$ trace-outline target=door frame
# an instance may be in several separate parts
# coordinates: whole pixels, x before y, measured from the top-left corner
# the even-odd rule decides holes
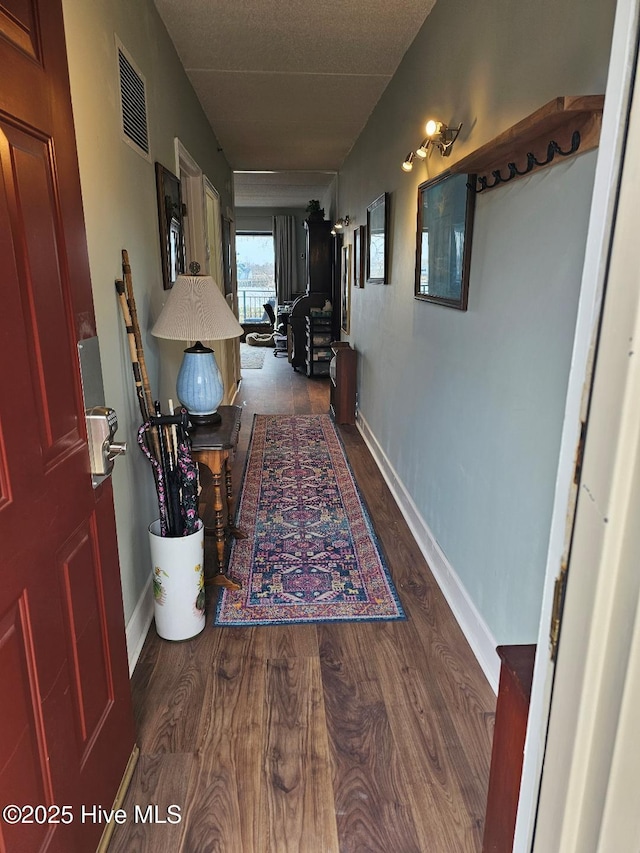
[[[201,168],[177,136],[174,141],[175,149],[176,173],[180,181],[182,198],[187,210],[185,223],[186,263],[185,273],[189,274],[189,263],[194,260],[200,264],[202,275],[207,269],[207,257],[205,241],[205,217],[203,183],[203,173]]]
[[[552,615],[555,582],[563,564],[567,564],[574,525],[577,488],[573,482],[582,424],[587,418],[601,313],[617,206],[630,100],[635,74],[638,19],[640,0],[618,0],[616,11],[599,149],[594,184],[571,366],[566,399],[538,636],[538,652],[535,665],[513,850],[520,853],[532,850],[550,716],[553,712],[552,699],[560,701],[560,694],[553,696],[555,667],[549,656],[549,632]],[[564,624],[562,628],[563,649],[577,643],[580,655],[584,653],[584,625],[579,636],[572,636],[572,627]],[[580,598],[589,594],[581,580],[579,588],[569,582],[565,604],[575,597],[580,608]],[[576,683],[563,687],[579,694],[580,686]],[[572,572],[581,571],[581,567],[573,567]]]

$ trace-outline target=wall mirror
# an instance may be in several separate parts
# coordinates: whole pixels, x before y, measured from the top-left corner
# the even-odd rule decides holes
[[[389,226],[389,193],[384,193],[372,202],[367,209],[367,239],[366,262],[366,276],[369,283],[388,284]]]
[[[155,162],[159,220],[159,231],[164,289],[171,289],[178,275],[184,272],[185,260],[184,232],[180,186],[180,182],[176,176],[163,167],[160,163]]]
[[[415,288],[415,298],[437,303],[461,310],[467,310],[468,284],[475,194],[467,185],[469,179],[468,175],[447,173],[420,185],[418,189],[418,213]]]

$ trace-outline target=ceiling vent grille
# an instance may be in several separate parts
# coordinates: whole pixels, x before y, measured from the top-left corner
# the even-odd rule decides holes
[[[122,130],[124,140],[147,159],[149,159],[149,143],[146,98],[146,85],[145,80],[123,48],[121,44],[117,44],[120,86],[121,102]]]

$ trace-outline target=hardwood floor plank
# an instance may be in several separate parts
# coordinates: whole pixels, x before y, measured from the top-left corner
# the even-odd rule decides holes
[[[289,625],[280,625],[268,626],[264,633],[264,640],[267,659],[285,659],[310,657],[318,660],[318,649],[317,626],[313,624],[291,624]]]
[[[181,848],[188,784],[195,757],[190,754],[161,754],[144,754],[140,756],[123,806],[128,818],[125,823],[116,827],[109,846],[109,853],[173,853]],[[173,807],[170,811],[169,806],[180,808],[179,814]],[[176,815],[181,818],[176,824]],[[156,806],[158,819],[156,823]]]
[[[215,850],[248,853],[261,850],[259,796],[263,782],[262,772],[266,706],[265,689],[266,660],[263,643],[263,632],[256,628],[212,629],[220,635],[216,658],[212,660],[209,672],[210,697],[205,714],[200,716],[201,725],[196,738],[197,758],[188,793],[189,806],[181,850],[186,851]]]
[[[261,823],[266,832],[260,850],[284,853],[339,852],[322,685],[318,658],[291,658],[269,660],[267,666],[267,708],[265,754],[265,776],[260,798],[264,815]]]
[[[401,625],[385,624],[378,633],[376,659],[394,737],[404,760],[414,802],[414,813],[420,817],[422,844],[439,839],[439,850],[480,851],[489,774],[488,759],[492,734],[485,729],[480,740],[469,737],[464,725],[466,721],[453,710],[447,696],[449,692],[448,676],[440,659],[415,654],[419,648],[414,623],[408,622]],[[428,809],[428,801],[423,801],[423,794],[427,787],[436,809]],[[465,732],[464,745],[461,739],[461,732]]]
[[[154,659],[152,672],[146,676],[146,686],[142,693],[142,699],[137,708],[137,722],[138,744],[144,753],[179,752],[193,752],[195,739],[200,726],[200,718],[210,701],[208,697],[210,685],[206,662],[216,660],[219,635],[206,631],[190,640],[178,643],[172,643],[158,638],[152,625],[151,630],[156,639],[152,643],[155,649],[144,654],[143,673],[148,666],[147,654],[152,655]],[[138,687],[133,693],[139,697],[142,691]]]
[[[319,626],[320,655],[329,738],[333,754],[335,804],[341,852],[348,853],[361,850],[386,852],[392,850],[411,852],[421,850],[410,805],[410,791],[402,757],[397,750],[381,687],[372,664],[372,639],[375,635],[374,625]]]

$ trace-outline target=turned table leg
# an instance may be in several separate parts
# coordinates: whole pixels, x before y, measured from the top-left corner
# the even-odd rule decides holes
[[[225,532],[223,513],[222,484],[222,474],[219,470],[218,472],[212,472],[213,488],[214,535],[218,562],[218,572],[213,576],[212,581],[213,585],[222,586],[231,589],[241,589],[241,585],[226,574],[224,570]]]
[[[221,572],[224,565],[224,525],[222,509],[223,509],[221,485],[222,483],[222,476],[220,472],[212,472],[213,491],[214,535],[219,568]]]
[[[248,538],[248,534],[243,530],[235,526],[233,519],[233,501],[232,480],[231,469],[226,459],[224,464],[225,470],[225,478],[227,507],[228,527],[230,535],[237,539],[244,539]]]

